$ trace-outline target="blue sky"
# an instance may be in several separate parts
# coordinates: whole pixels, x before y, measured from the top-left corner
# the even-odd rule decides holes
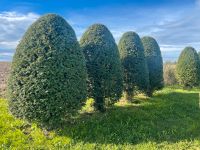
[[[73,27],[79,40],[84,31],[93,23],[101,23],[106,25],[112,33],[117,43],[122,34],[127,31],[135,31],[141,36],[149,35],[155,37],[161,48],[162,54],[165,61],[169,60],[174,61],[176,60],[181,50],[186,46],[193,46],[195,49],[200,50],[200,0],[133,0],[64,0],[60,1],[52,0],[28,0],[24,1],[20,0],[13,0],[9,2],[8,0],[0,0],[0,61],[11,61],[16,46],[29,25],[42,15],[46,13],[56,13],[64,17]]]

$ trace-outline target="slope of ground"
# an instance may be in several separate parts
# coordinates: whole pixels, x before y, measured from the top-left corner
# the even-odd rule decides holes
[[[0,99],[0,149],[48,149],[83,149],[87,150],[92,149],[140,149],[177,149],[175,150],[184,149],[196,149],[200,148],[200,110],[198,104],[198,90],[194,90],[188,91],[179,89],[165,88],[165,89],[155,94],[153,98],[147,99],[140,97],[138,98],[137,103],[127,104],[118,103],[114,107],[107,110],[107,112],[103,114],[95,112],[91,114],[87,113],[82,114],[74,120],[65,124],[63,129],[56,131],[46,131],[45,129],[41,129],[35,124],[29,124],[22,120],[13,118],[8,112],[8,105],[5,99]]]

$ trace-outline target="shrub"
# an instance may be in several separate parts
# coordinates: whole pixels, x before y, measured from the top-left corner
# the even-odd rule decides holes
[[[199,58],[200,60],[200,51],[198,52]]]
[[[183,86],[184,87],[191,87],[198,86],[200,81],[200,64],[199,60],[198,55],[195,49],[191,47],[186,47],[181,53],[178,60],[176,68],[177,77],[179,84]]]
[[[137,33],[133,32],[127,32],[123,34],[119,42],[118,46],[120,53],[121,61],[123,66],[124,74],[124,90],[126,94],[126,98],[127,100],[131,100],[133,96],[137,89],[138,89],[141,91],[146,92],[148,88],[149,83],[148,70],[147,65],[144,54],[144,49],[141,41],[140,38]]]
[[[148,94],[148,96],[152,96],[152,95],[155,90],[159,90],[159,89],[163,88],[164,83],[163,74],[163,63],[160,48],[158,44],[154,38],[147,36],[142,38],[142,42],[144,47],[145,55],[147,61],[149,73],[149,78],[150,84]]]
[[[108,30],[106,26],[99,24],[95,24],[91,26],[90,26],[88,30],[84,33],[80,41],[80,44],[83,51],[85,55],[86,60],[86,64],[88,72],[88,86],[89,96],[95,99],[95,103],[94,105],[97,110],[104,111],[105,101],[107,98],[110,102],[111,105],[113,103],[120,98],[122,91],[122,73],[119,55],[119,53],[113,37],[109,30]]]
[[[74,112],[81,107],[81,105],[86,97],[86,70],[84,57],[81,51],[74,32],[71,26],[60,16],[53,14],[48,14],[43,16],[30,26],[17,47],[16,52],[13,59],[11,73],[9,80],[8,90],[9,94],[9,102],[10,110],[15,117],[25,118],[31,121],[37,121],[44,125],[59,125],[60,121]]]
[[[176,63],[168,62],[167,61],[164,65],[163,74],[164,72],[163,78],[164,76],[164,81],[165,85],[176,85],[177,84],[176,73],[175,74]]]

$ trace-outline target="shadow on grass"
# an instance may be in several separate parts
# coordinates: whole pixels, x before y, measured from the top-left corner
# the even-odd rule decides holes
[[[112,108],[108,109],[106,113],[83,114],[79,118],[75,120],[74,124],[67,123],[65,127],[57,133],[58,135],[71,137],[75,142],[85,142],[89,143],[110,144],[136,144],[148,141],[153,141],[159,143],[164,141],[173,142],[177,142],[183,140],[189,140],[196,139],[200,138],[200,110],[198,107],[198,93],[184,93],[172,92],[174,93],[158,94],[149,100],[141,103],[138,105],[133,104],[125,106],[115,106]]]

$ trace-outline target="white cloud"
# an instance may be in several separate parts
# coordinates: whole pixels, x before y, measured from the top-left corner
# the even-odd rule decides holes
[[[1,53],[1,56],[13,56],[15,54],[11,53],[7,52],[8,53]]]
[[[195,5],[191,6],[183,6],[159,8],[135,8],[131,6],[127,6],[112,8],[112,12],[110,8],[100,8],[93,10],[82,11],[76,12],[72,12],[68,14],[63,15],[66,19],[73,27],[79,40],[83,33],[92,23],[100,23],[104,24],[109,28],[117,43],[124,32],[130,31],[134,31],[138,33],[141,37],[147,35],[155,37],[159,44],[165,60],[172,58],[174,60],[185,46],[192,46],[198,50],[200,50],[200,0],[196,0]],[[35,13],[28,13],[24,14],[17,12],[0,12],[0,54],[7,51],[11,49],[14,50],[19,41],[29,25],[39,17],[39,15]]]
[[[39,15],[34,13],[20,14],[22,13],[14,12],[0,12],[0,52],[2,48],[3,49],[15,49],[18,42],[21,38],[28,26],[39,17]]]
[[[166,52],[170,52],[168,53],[175,51],[179,51],[183,49],[185,47],[182,45],[160,45],[161,51]]]

